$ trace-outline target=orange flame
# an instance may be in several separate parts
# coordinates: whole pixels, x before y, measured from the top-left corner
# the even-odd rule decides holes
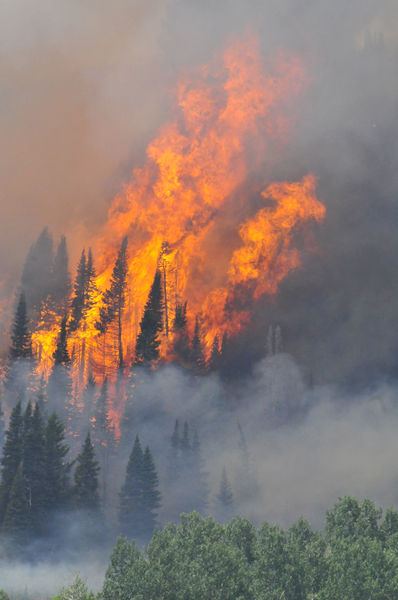
[[[117,341],[113,331],[101,335],[95,327],[104,291],[108,285],[118,247],[124,236],[128,237],[129,268],[127,301],[123,316],[123,342],[125,357],[132,359],[140,321],[156,269],[161,267],[166,298],[170,336],[162,340],[162,355],[165,359],[170,353],[171,329],[177,304],[187,300],[190,328],[196,314],[201,314],[204,325],[204,341],[208,352],[215,335],[234,334],[247,324],[250,318],[250,303],[257,300],[264,294],[276,294],[281,279],[300,264],[300,252],[295,243],[297,231],[309,223],[323,220],[325,209],[315,196],[315,176],[308,175],[298,182],[269,183],[264,176],[261,184],[257,173],[269,171],[273,161],[268,158],[287,142],[291,126],[290,107],[307,80],[301,60],[281,53],[267,62],[260,56],[258,39],[247,37],[230,45],[222,55],[181,79],[176,89],[176,111],[174,119],[163,127],[148,148],[146,165],[134,170],[130,181],[111,205],[108,221],[98,241],[95,254],[99,271],[89,313],[85,315],[80,329],[71,334],[70,345],[74,361],[75,378],[84,381],[89,367],[102,374],[111,374],[117,368]],[[46,357],[53,351],[54,337],[51,328],[41,328],[35,335],[35,344]]]

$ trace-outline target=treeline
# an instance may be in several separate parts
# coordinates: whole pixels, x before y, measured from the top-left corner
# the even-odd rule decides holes
[[[1,467],[0,490],[0,545],[7,556],[17,556],[21,559],[33,560],[49,554],[55,559],[60,556],[68,545],[90,548],[97,543],[105,544],[120,533],[146,543],[159,525],[159,512],[165,497],[170,518],[177,520],[182,511],[200,510],[204,515],[208,508],[208,490],[197,432],[190,439],[189,424],[185,422],[181,432],[178,419],[170,437],[167,460],[162,479],[164,484],[161,492],[157,467],[148,444],[143,448],[137,434],[124,468],[123,448],[119,453],[113,448],[111,470],[124,473],[117,493],[109,493],[106,475],[101,468],[110,467],[101,462],[98,457],[110,456],[111,449],[95,442],[88,431],[77,455],[73,457],[66,441],[64,425],[55,412],[48,417],[37,402],[34,406],[29,401],[24,409],[19,401],[12,411],[0,461]],[[220,514],[230,517],[233,506],[232,491],[224,470],[216,501]],[[58,540],[56,553],[52,550],[55,538]]]
[[[258,530],[246,519],[237,517],[224,526],[209,518],[203,518],[196,512],[183,516],[180,526],[169,524],[161,531],[155,533],[147,548],[140,550],[133,541],[119,537],[112,553],[101,592],[96,596],[89,591],[81,579],[77,578],[71,586],[62,590],[53,600],[66,600],[72,597],[81,600],[207,600],[390,600],[398,597],[398,512],[389,508],[384,515],[370,500],[359,501],[351,497],[344,497],[327,513],[324,532],[314,531],[308,522],[301,519],[285,530],[265,522]]]

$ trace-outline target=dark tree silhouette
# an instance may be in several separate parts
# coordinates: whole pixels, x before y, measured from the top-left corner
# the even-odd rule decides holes
[[[98,487],[98,475],[100,470],[98,462],[95,457],[94,447],[92,445],[89,432],[87,435],[81,451],[76,460],[77,464],[74,474],[73,501],[75,508],[91,511],[98,511],[100,506]]]
[[[16,310],[12,329],[10,351],[10,359],[15,360],[23,358],[28,359],[32,357],[31,335],[29,331],[25,296],[24,292],[21,292]]]
[[[40,313],[41,306],[52,290],[53,258],[53,240],[46,227],[41,233],[38,239],[31,247],[27,256],[25,263],[21,280],[22,289],[24,291],[31,316],[37,317]]]
[[[159,358],[159,353],[160,339],[159,335],[163,327],[163,304],[161,280],[161,274],[158,270],[155,275],[154,279],[145,308],[143,317],[140,324],[140,332],[137,338],[136,347],[136,364],[148,365],[155,361]]]
[[[85,250],[83,250],[80,259],[77,270],[74,286],[73,295],[71,303],[71,316],[69,326],[70,331],[76,331],[78,328],[82,319],[86,295],[86,270],[87,272]]]

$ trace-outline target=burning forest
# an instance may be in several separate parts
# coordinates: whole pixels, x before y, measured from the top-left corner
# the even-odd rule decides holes
[[[4,31],[5,79],[11,86],[0,98],[11,123],[4,163],[0,165],[4,219],[0,258],[0,590],[22,592],[16,570],[58,564],[74,569],[83,556],[98,591],[108,553],[120,533],[138,544],[118,540],[116,549],[151,569],[151,550],[166,536],[169,541],[212,526],[231,552],[242,553],[231,541],[247,522],[231,519],[240,513],[257,526],[266,519],[290,527],[284,532],[266,525],[248,537],[257,545],[277,534],[286,548],[304,529],[325,567],[321,573],[333,574],[334,546],[332,516],[352,509],[366,521],[374,508],[348,497],[327,514],[324,538],[301,521],[290,529],[291,521],[302,515],[320,528],[325,508],[346,494],[372,497],[384,507],[396,504],[398,317],[397,179],[396,82],[397,37],[389,24],[398,15],[385,0],[374,11],[355,0],[341,19],[337,3],[269,2],[263,16],[258,2],[207,2],[115,3],[99,6],[90,30],[83,27],[85,7],[60,2],[62,16],[25,12],[9,5],[10,23],[33,22],[24,35],[31,55]],[[375,528],[382,553],[390,552],[398,517],[389,510]],[[102,594],[113,599],[113,575],[107,573]],[[277,596],[289,595],[289,580],[274,583]],[[75,580],[83,598],[92,598],[82,580]],[[320,589],[306,589],[303,597],[323,597]],[[325,34],[332,22],[340,39]]]

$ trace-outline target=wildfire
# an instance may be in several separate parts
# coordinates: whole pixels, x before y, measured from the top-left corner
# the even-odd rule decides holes
[[[117,368],[117,340],[112,331],[102,334],[96,326],[104,292],[108,285],[118,248],[124,236],[128,237],[128,288],[123,316],[123,350],[128,362],[132,359],[141,317],[156,270],[160,269],[163,280],[165,323],[161,352],[164,359],[170,356],[176,306],[186,301],[188,321],[191,331],[196,316],[201,314],[205,351],[209,350],[215,335],[233,335],[248,323],[252,303],[265,294],[276,294],[281,279],[300,264],[300,250],[295,246],[296,232],[310,223],[324,219],[324,207],[315,196],[315,177],[311,174],[296,182],[271,182],[269,175],[259,182],[259,172],[268,173],[272,153],[287,142],[291,125],[290,113],[293,102],[307,80],[301,60],[281,53],[267,62],[261,57],[258,39],[246,37],[230,45],[220,57],[184,76],[175,89],[176,106],[174,118],[162,128],[147,150],[147,159],[144,166],[133,171],[129,182],[110,207],[108,221],[94,249],[98,274],[88,311],[79,329],[71,333],[69,341],[76,381],[84,382],[89,364],[97,373],[110,374]],[[55,342],[58,322],[43,320],[32,339],[43,371],[48,371]]]

